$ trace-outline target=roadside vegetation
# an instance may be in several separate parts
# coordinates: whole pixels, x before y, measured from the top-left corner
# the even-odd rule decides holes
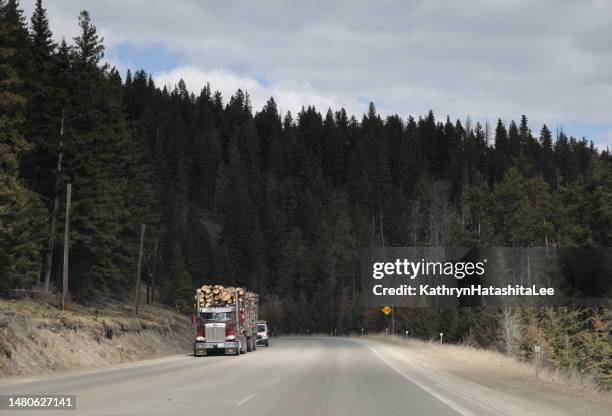
[[[0,301],[0,377],[27,374],[42,374],[53,371],[98,367],[185,352],[189,352],[191,348],[192,326],[188,318],[164,307],[143,304],[139,316],[134,316],[130,306],[115,302],[99,303],[91,306],[71,305],[69,310],[61,311],[51,302],[22,299],[17,301]]]
[[[416,358],[421,362],[438,369],[445,370],[475,382],[487,385],[499,382],[499,388],[522,388],[526,390],[533,389],[545,389],[565,395],[612,406],[612,392],[602,387],[593,376],[571,369],[560,370],[548,365],[544,362],[540,364],[537,380],[534,359],[518,359],[498,351],[479,348],[463,344],[446,344],[434,341],[425,341],[412,338],[394,337],[383,334],[377,334],[366,337],[410,349],[410,357]]]

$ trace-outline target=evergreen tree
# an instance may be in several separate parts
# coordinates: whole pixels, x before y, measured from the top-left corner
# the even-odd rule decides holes
[[[502,180],[509,165],[509,147],[507,131],[500,118],[498,120],[495,133],[495,146],[494,157],[493,176],[493,180],[498,181]]]
[[[554,188],[557,184],[555,178],[556,174],[555,170],[552,137],[550,132],[546,125],[543,125],[540,135],[540,142],[541,148],[540,159],[541,173],[545,180],[546,180],[550,187]]]
[[[193,307],[192,303],[192,299],[194,283],[192,278],[185,268],[184,262],[179,243],[174,243],[172,247],[168,252],[168,257],[165,263],[163,286],[164,301],[174,306],[181,311],[186,312],[190,311]]]
[[[40,279],[40,253],[42,249],[47,214],[38,197],[24,187],[19,177],[20,161],[23,155],[30,149],[30,145],[23,136],[23,112],[25,100],[21,92],[22,81],[13,65],[16,51],[14,47],[21,28],[15,26],[16,1],[0,7],[0,289],[13,289],[32,286]]]
[[[120,237],[126,225],[129,211],[123,199],[128,191],[126,178],[128,159],[125,151],[129,136],[122,112],[120,97],[113,86],[108,66],[101,64],[104,48],[87,11],[82,11],[79,18],[80,34],[75,40],[75,46],[72,56],[74,74],[70,96],[70,110],[66,118],[66,129],[64,182],[73,185],[73,205],[71,223],[71,238],[74,254],[71,269],[82,279],[77,279],[74,288],[85,293],[93,289],[104,290],[121,287],[122,269],[132,262],[125,258]]]
[[[33,145],[33,150],[25,157],[23,165],[23,174],[29,183],[36,192],[44,194],[50,198],[54,198],[55,172],[57,161],[57,149],[61,126],[61,98],[64,94],[60,90],[62,83],[56,76],[60,57],[56,57],[54,52],[55,48],[45,10],[42,5],[42,0],[38,0],[31,21],[31,64],[32,70],[27,76],[25,87],[28,98],[28,104],[25,111],[27,119],[25,134]]]
[[[22,81],[32,73],[31,63],[31,42],[23,13],[18,0],[3,0],[0,4],[0,12],[1,18],[4,23],[3,47],[11,51],[11,53],[3,58],[13,69],[21,79]],[[23,83],[19,86],[21,94],[23,92]]]

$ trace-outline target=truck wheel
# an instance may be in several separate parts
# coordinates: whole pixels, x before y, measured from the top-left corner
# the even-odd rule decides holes
[[[253,349],[252,347],[253,351],[256,351],[257,347],[257,343],[256,339],[253,339]]]
[[[194,347],[194,355],[193,353],[194,357],[198,357],[198,356],[195,346]]]
[[[265,345],[267,347],[269,347],[269,340],[266,340]]]
[[[235,351],[234,355],[236,356],[239,356],[240,354],[240,345],[238,345],[236,349],[235,347]]]
[[[247,352],[249,352],[253,351],[252,342],[252,337],[251,339],[247,338]]]

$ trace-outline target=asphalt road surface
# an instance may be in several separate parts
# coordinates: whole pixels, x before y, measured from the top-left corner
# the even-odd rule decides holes
[[[254,352],[239,356],[222,356],[196,357],[184,355],[123,365],[112,368],[80,371],[46,376],[0,379],[0,394],[73,394],[77,396],[77,411],[20,411],[10,413],[18,415],[66,414],[71,415],[207,415],[239,414],[258,415],[352,415],[443,415],[546,414],[542,408],[521,408],[482,397],[477,401],[458,387],[452,388],[442,382],[414,372],[389,352],[383,344],[367,341],[321,337],[273,338],[269,348],[261,346]],[[557,409],[551,409],[550,414],[559,414]],[[487,392],[472,392],[482,396]],[[10,412],[0,410],[0,416]]]

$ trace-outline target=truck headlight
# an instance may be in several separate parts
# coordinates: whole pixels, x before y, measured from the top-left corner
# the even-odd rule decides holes
[[[196,342],[203,342],[205,341],[205,337],[201,336],[196,336],[195,339]]]

